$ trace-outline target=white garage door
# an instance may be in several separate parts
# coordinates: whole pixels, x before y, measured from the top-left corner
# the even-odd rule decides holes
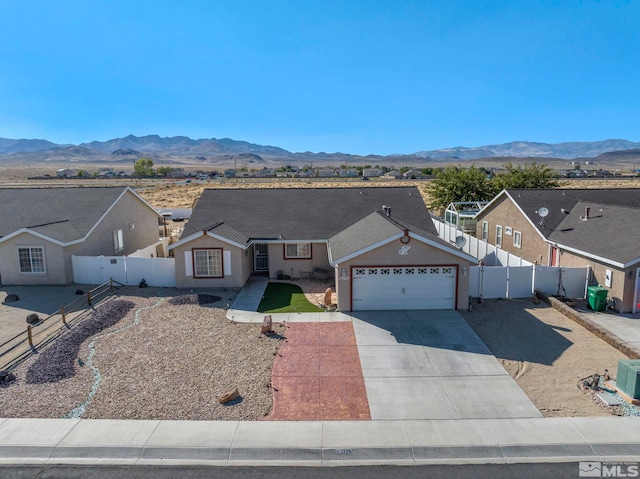
[[[428,309],[455,309],[454,304],[456,287],[456,266],[405,266],[366,267],[352,267],[352,310],[405,310]]]

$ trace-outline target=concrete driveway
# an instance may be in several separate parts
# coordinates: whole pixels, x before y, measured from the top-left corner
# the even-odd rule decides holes
[[[419,419],[481,419],[543,417],[461,315],[454,311],[372,311],[351,313],[372,420]]]

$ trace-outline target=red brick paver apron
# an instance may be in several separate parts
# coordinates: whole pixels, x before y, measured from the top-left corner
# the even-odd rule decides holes
[[[272,380],[274,391],[274,406],[271,415],[264,419],[271,420],[371,420],[370,412],[353,328],[351,322],[329,322],[325,323],[287,323],[286,338],[275,359]]]

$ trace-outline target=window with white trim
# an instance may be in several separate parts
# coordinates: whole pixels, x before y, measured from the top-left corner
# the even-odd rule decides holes
[[[219,248],[215,249],[193,249],[193,264],[194,262],[193,273],[194,277],[203,277],[207,278],[216,277],[223,277],[223,270],[222,249]]]
[[[501,248],[502,248],[503,233],[503,229],[502,226],[498,225],[497,227],[496,225],[496,247]]]
[[[285,259],[307,259],[311,258],[311,243],[295,243],[291,244],[285,244]]]
[[[119,253],[123,251],[124,251],[123,234],[123,233],[122,229],[118,229],[113,231],[113,237],[114,253]]]
[[[19,273],[45,273],[44,248],[40,246],[32,246],[28,247],[18,247],[18,255]]]
[[[488,241],[488,235],[489,225],[487,221],[483,221],[482,223],[481,238],[484,241]]]
[[[521,248],[522,239],[522,235],[521,232],[517,231],[514,231],[513,234],[513,243],[514,247],[519,248]]]

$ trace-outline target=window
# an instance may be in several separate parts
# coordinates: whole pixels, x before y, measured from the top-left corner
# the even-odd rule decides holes
[[[512,235],[513,230],[512,229],[511,227],[507,226],[505,226],[505,231],[504,231],[506,235]]]
[[[120,230],[115,230],[113,231],[113,235],[114,253],[119,253],[123,251],[124,250],[123,235],[122,229],[118,229]]]
[[[498,226],[500,225],[496,226],[496,247],[500,248],[502,247],[503,231],[502,226]]]
[[[311,252],[311,243],[295,243],[293,244],[285,244],[285,259],[309,259],[312,257]]]
[[[222,249],[218,248],[219,249],[199,249],[193,250],[194,273],[194,277],[223,277]]]
[[[521,244],[522,240],[521,236],[521,232],[517,231],[514,231],[513,236],[513,243],[514,247],[519,248],[521,248]]]
[[[488,241],[488,233],[489,225],[487,221],[483,221],[482,224],[482,228],[481,239],[484,241]]]
[[[44,247],[19,247],[18,251],[19,273],[45,273],[44,252]]]

